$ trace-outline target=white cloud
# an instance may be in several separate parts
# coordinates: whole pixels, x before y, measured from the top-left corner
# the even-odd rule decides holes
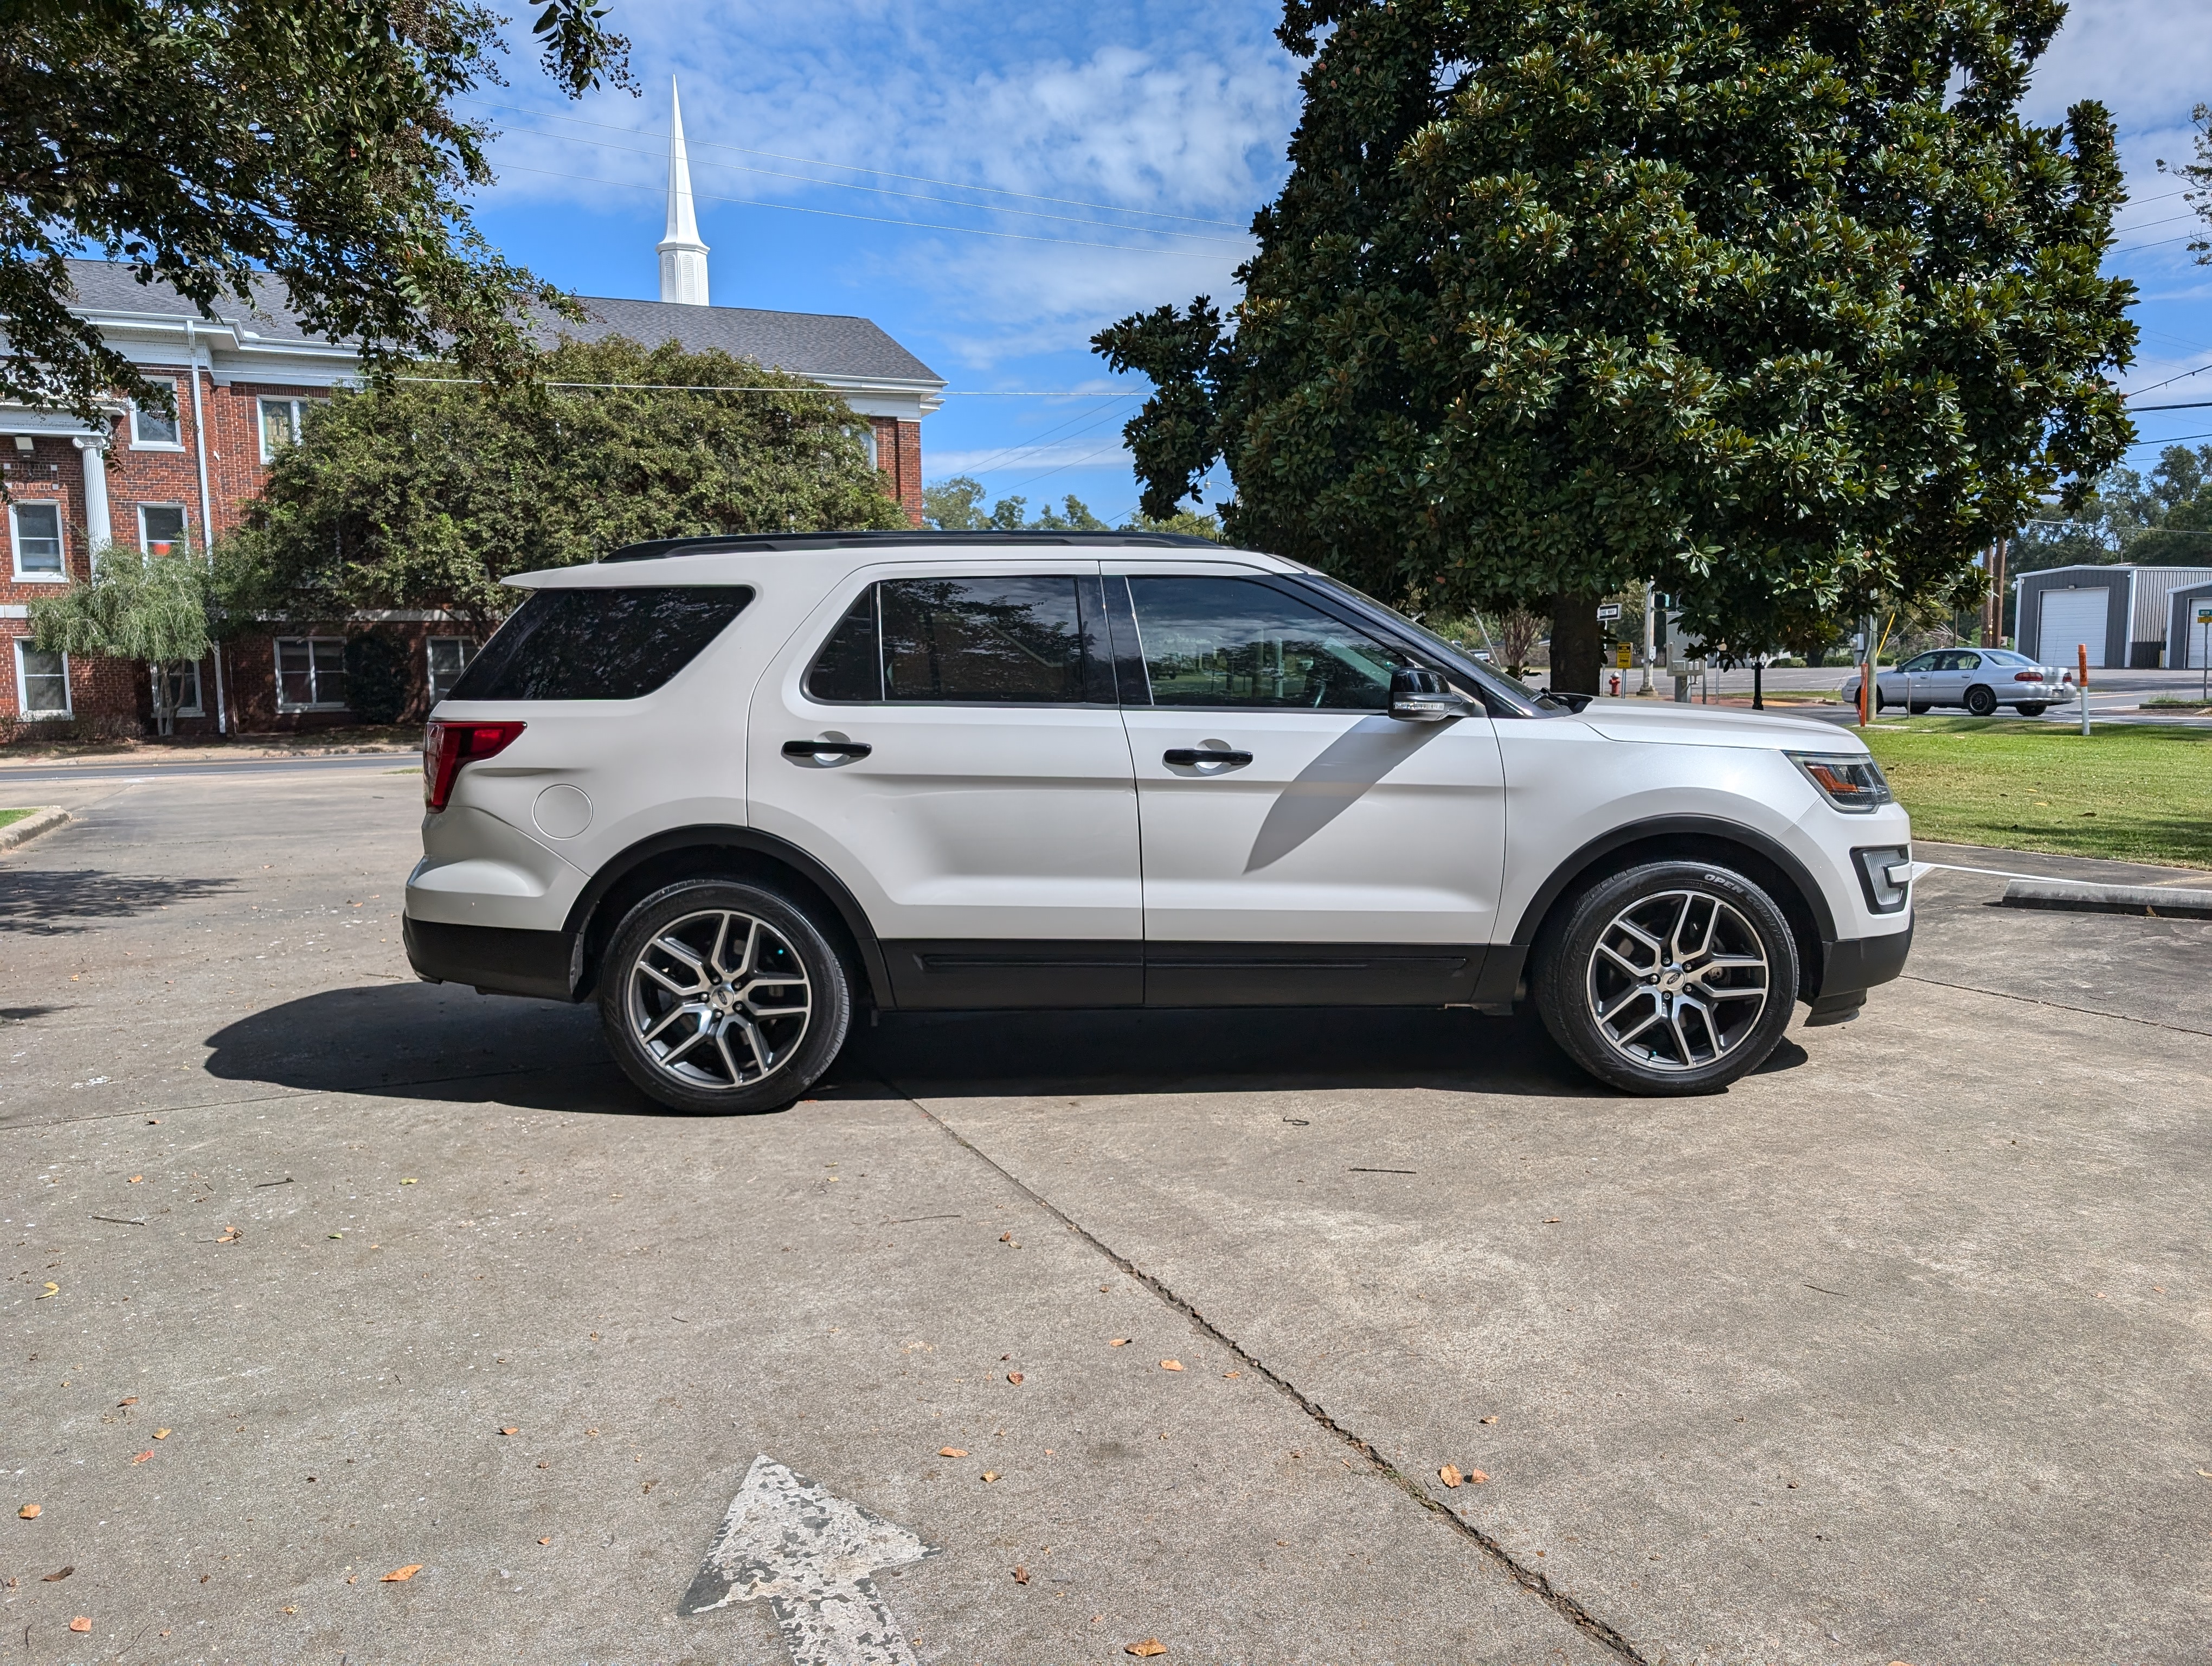
[[[2106,104],[2124,132],[2183,126],[2194,104],[2212,99],[2212,33],[2203,27],[2203,15],[2173,0],[2076,0],[2038,70],[2026,110],[2032,120],[2057,123],[2072,102],[2090,98]]]

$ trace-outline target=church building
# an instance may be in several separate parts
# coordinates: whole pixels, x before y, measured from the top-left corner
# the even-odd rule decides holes
[[[73,309],[146,374],[176,388],[173,417],[118,402],[103,423],[88,428],[74,413],[0,404],[0,469],[7,484],[0,581],[0,744],[16,734],[151,732],[155,672],[148,666],[38,652],[27,635],[30,600],[89,577],[94,552],[112,542],[199,560],[243,515],[277,449],[296,438],[303,406],[356,380],[359,362],[349,345],[312,336],[292,318],[272,283],[250,308],[226,308],[213,320],[165,286],[142,286],[122,264],[72,260]],[[580,297],[586,321],[558,321],[544,332],[592,339],[606,335],[722,351],[811,380],[839,393],[866,423],[872,458],[888,490],[917,526],[921,519],[921,419],[940,404],[944,380],[866,318],[713,306],[708,301],[708,247],[699,237],[679,108],[672,105],[665,234],[658,246],[659,299]],[[333,727],[356,721],[345,698],[345,635],[371,623],[404,640],[414,661],[410,718],[420,717],[458,675],[477,646],[461,624],[419,613],[331,623],[305,635],[236,639],[197,666],[168,668],[178,733],[259,733]]]

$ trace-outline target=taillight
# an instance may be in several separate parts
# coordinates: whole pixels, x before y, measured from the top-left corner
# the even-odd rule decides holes
[[[423,751],[425,802],[428,809],[435,812],[446,808],[458,772],[465,763],[489,757],[507,748],[526,727],[520,721],[483,722],[433,721],[426,726]]]
[[[2015,672],[2014,679],[2016,682],[2031,683],[2039,683],[2045,680],[2042,671],[2037,670]]]

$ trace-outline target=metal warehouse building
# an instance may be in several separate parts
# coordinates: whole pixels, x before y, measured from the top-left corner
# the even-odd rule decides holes
[[[2016,581],[2016,635],[2020,651],[2045,665],[2070,666],[2077,662],[2077,648],[2085,648],[2092,668],[2154,669],[2200,665],[2203,644],[2194,641],[2177,593],[2212,588],[2212,568],[2141,567],[2124,564],[2083,564],[2028,573]]]

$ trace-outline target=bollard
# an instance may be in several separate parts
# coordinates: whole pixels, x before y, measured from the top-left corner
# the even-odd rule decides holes
[[[2091,735],[2091,720],[2089,708],[2089,679],[2085,644],[2077,644],[2078,669],[2077,682],[2081,708],[2081,733],[2086,739]]]

